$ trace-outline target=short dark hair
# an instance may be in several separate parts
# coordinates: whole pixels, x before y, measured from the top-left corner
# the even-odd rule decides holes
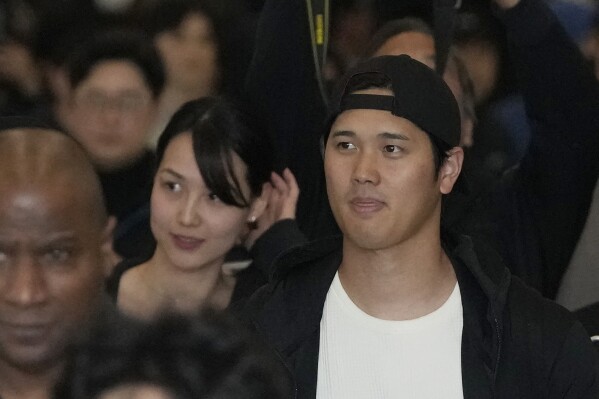
[[[261,121],[241,102],[234,103],[221,97],[207,97],[185,103],[172,117],[159,139],[156,151],[158,166],[163,159],[167,146],[174,137],[187,132],[191,133],[195,158],[205,184],[226,204],[246,208],[250,203],[250,199],[244,197],[240,184],[233,171],[233,153],[237,154],[248,168],[246,177],[252,196],[260,195],[263,183],[269,181],[273,165],[271,145],[265,129],[261,128]]]
[[[91,39],[74,51],[68,62],[69,78],[72,87],[76,87],[89,76],[92,69],[98,64],[105,61],[120,60],[131,62],[139,68],[154,97],[158,97],[161,93],[165,83],[165,73],[163,64],[151,40],[145,35],[138,31],[133,30],[115,29],[116,30],[103,31],[94,35]]]
[[[254,399],[284,399],[289,393],[289,379],[283,372],[283,365],[278,362],[272,353],[231,316],[213,311],[205,310],[197,317],[192,318],[179,315],[168,315],[148,324],[124,321],[97,329],[87,342],[77,348],[64,376],[55,391],[55,397],[62,399],[95,399],[108,390],[127,384],[150,384],[164,389],[178,399],[223,398]]]

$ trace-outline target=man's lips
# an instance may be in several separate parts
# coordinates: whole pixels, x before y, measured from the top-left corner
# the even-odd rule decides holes
[[[204,240],[202,239],[195,238],[182,235],[175,234],[171,234],[174,243],[178,248],[186,251],[190,251],[194,250],[198,248],[203,244]]]
[[[4,332],[15,338],[15,339],[24,343],[28,343],[32,344],[46,337],[51,329],[52,325],[51,323],[30,322],[8,322],[4,321],[0,323],[0,328],[2,328]]]
[[[354,197],[350,202],[352,209],[357,213],[366,215],[380,211],[385,205],[385,203],[379,199],[367,197]]]

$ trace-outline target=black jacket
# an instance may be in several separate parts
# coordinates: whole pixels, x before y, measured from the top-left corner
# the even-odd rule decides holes
[[[462,341],[462,380],[465,399],[503,398],[507,399],[524,398],[536,399],[547,398],[597,398],[599,383],[597,379],[597,358],[590,341],[582,326],[565,310],[524,285],[518,278],[512,276],[493,251],[485,249],[475,252],[472,241],[463,235],[455,244],[447,243],[446,250],[454,267],[461,293],[464,319]],[[289,252],[277,261],[281,264],[279,279],[258,291],[250,300],[245,309],[247,318],[280,355],[296,382],[297,398],[314,398],[316,394],[320,325],[325,299],[331,283],[341,261],[341,241],[336,238],[313,243]]]
[[[114,234],[114,248],[118,255],[124,258],[130,258],[147,256],[153,252],[154,243],[149,224],[149,205],[155,170],[155,153],[147,149],[135,162],[113,171],[107,172],[98,172],[104,195],[104,199],[109,215],[117,217],[117,224]]]
[[[512,272],[548,297],[554,298],[562,276],[573,252],[585,222],[596,180],[599,174],[599,85],[577,49],[559,24],[558,20],[541,0],[522,0],[520,4],[502,15],[509,41],[512,60],[519,75],[528,116],[532,123],[533,137],[528,153],[517,167],[507,172],[499,182],[487,180],[483,186],[472,185],[469,196],[457,194],[448,197],[444,215],[444,225],[473,237],[484,237],[501,255]],[[320,148],[320,138],[327,110],[318,88],[312,58],[305,0],[267,0],[260,21],[254,58],[247,77],[246,90],[253,103],[259,105],[268,117],[280,162],[290,167],[297,178],[301,190],[297,215],[298,223],[309,239],[327,236],[337,230],[327,200]]]

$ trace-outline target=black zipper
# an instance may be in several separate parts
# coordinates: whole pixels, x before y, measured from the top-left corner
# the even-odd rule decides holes
[[[495,330],[497,337],[497,354],[496,358],[494,371],[493,376],[493,388],[494,396],[496,397],[497,396],[496,392],[496,382],[498,373],[499,365],[501,357],[502,339],[500,332],[499,322],[496,316],[494,315]]]

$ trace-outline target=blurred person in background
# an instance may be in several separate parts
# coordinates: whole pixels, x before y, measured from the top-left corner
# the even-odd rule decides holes
[[[37,17],[32,6],[24,0],[0,0],[0,116],[19,115],[27,115],[31,116],[43,113],[44,108],[48,106],[45,96],[42,72],[34,51],[34,46],[37,29]]]
[[[289,399],[291,392],[288,377],[269,351],[236,321],[222,314],[205,310],[193,318],[170,315],[163,316],[148,325],[131,323],[117,328],[109,326],[103,331],[99,331],[89,343],[81,346],[65,377],[55,391],[55,399],[241,399]]]
[[[153,244],[147,221],[147,212],[155,165],[153,151],[147,147],[148,134],[155,120],[159,97],[164,85],[164,73],[161,61],[151,41],[141,33],[125,30],[113,30],[99,33],[75,51],[68,64],[69,82],[68,115],[66,122],[67,131],[83,145],[99,174],[109,214],[115,216],[118,222],[115,238],[115,248],[122,257],[129,257],[149,252]]]
[[[252,30],[247,19],[250,14],[241,6],[239,1],[219,2],[212,0],[140,0],[134,5],[132,13],[140,27],[152,37],[165,65],[166,79],[165,89],[160,99],[157,122],[153,129],[152,139],[154,143],[170,118],[183,103],[194,99],[223,93],[234,96],[239,94],[243,77],[245,73],[244,66],[248,64],[251,56]],[[245,35],[241,42],[240,35]]]

